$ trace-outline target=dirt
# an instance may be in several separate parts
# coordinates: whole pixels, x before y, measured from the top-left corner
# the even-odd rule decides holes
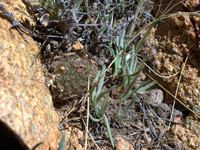
[[[93,36],[92,28],[86,31],[82,28],[78,28],[72,32],[72,37],[63,42],[62,40],[52,41],[45,45],[42,51],[42,57],[43,63],[46,67],[47,71],[46,76],[48,86],[52,94],[55,108],[60,118],[60,122],[59,127],[62,132],[74,131],[79,132],[84,135],[78,137],[80,141],[78,143],[80,148],[84,148],[84,136],[85,127],[83,120],[86,122],[87,110],[87,100],[88,76],[91,76],[90,80],[91,86],[97,73],[101,68],[103,64],[108,65],[113,59],[111,53],[109,52],[107,43],[102,45],[105,41],[99,41],[88,38]],[[194,118],[190,119],[186,118],[186,124],[187,130],[183,133],[178,134],[177,128],[183,125],[184,120],[188,113],[185,108],[179,105],[176,106],[174,111],[173,120],[169,121],[173,100],[161,87],[155,86],[151,89],[139,94],[133,106],[127,111],[125,119],[133,119],[130,121],[120,121],[116,119],[119,103],[118,99],[124,90],[117,90],[110,93],[109,100],[109,105],[106,114],[108,118],[115,144],[119,147],[123,140],[132,145],[132,149],[180,149],[195,148],[199,147],[198,140],[192,139],[188,139],[199,132],[198,122]],[[188,53],[190,53],[185,71],[183,72],[178,97],[185,103],[194,107],[192,108],[199,108],[199,87],[194,87],[194,85],[199,85],[199,70],[198,61],[199,55],[197,23],[198,18],[191,18],[185,15],[168,19],[167,22],[159,22],[158,27],[152,29],[151,40],[147,41],[143,47],[141,54],[147,57],[147,62],[155,71],[161,75],[166,76],[172,75],[180,70]],[[90,120],[89,127],[89,131],[98,146],[102,149],[113,149],[111,146],[105,122],[103,121],[97,123]],[[171,78],[157,78],[155,79],[174,94],[177,86],[178,76]],[[184,11],[187,3],[175,7],[170,12]],[[122,81],[119,79],[104,86],[103,91],[115,84],[119,85]],[[133,98],[133,96],[124,101],[121,109],[124,110]],[[95,149],[97,148],[91,139],[88,141],[88,149]],[[113,68],[105,75],[108,80],[113,72]],[[145,81],[148,79],[145,75],[141,73],[139,78]],[[91,105],[90,110],[91,115],[96,117],[94,109]],[[97,105],[101,106],[105,98],[103,98]],[[154,9],[151,14],[155,16],[156,9]],[[187,139],[180,140],[182,134]],[[172,128],[167,129],[170,121]],[[84,17],[82,22],[88,22]],[[48,30],[53,29],[50,24]],[[190,131],[190,135],[186,135],[187,131]],[[148,73],[154,77],[156,76],[152,73]],[[84,47],[89,49],[84,52]],[[184,143],[182,148],[179,143]],[[42,41],[38,41],[40,45],[42,45]],[[59,27],[59,30],[66,30]],[[193,124],[193,128],[191,129],[191,124]],[[156,0],[154,3],[159,4]],[[80,38],[84,39],[81,42]],[[144,69],[148,72],[150,70]]]

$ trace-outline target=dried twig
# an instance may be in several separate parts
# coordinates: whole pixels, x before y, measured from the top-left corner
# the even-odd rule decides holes
[[[188,54],[183,65],[179,78],[176,90],[175,95],[175,97],[177,96],[179,84],[180,84],[181,76],[184,70],[186,62],[187,62],[188,57],[189,53]],[[174,100],[171,113],[170,120],[172,120],[173,113],[175,104],[175,99]],[[169,130],[171,123],[170,121],[169,123],[168,130]]]

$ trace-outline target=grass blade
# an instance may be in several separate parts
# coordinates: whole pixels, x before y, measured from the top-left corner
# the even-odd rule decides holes
[[[99,112],[100,117],[102,117],[104,114],[107,108],[109,103],[108,100],[109,94],[107,94],[106,99],[105,99],[100,111]]]
[[[65,132],[62,137],[61,141],[59,145],[59,149],[57,150],[64,150],[65,142],[65,135],[66,137]]]
[[[150,83],[144,86],[145,85],[141,86],[141,88],[137,90],[137,93],[140,93],[146,90],[152,86],[157,82],[155,81],[154,81]]]
[[[100,93],[97,98],[97,102],[99,102],[99,101],[103,96],[104,95],[109,92],[113,90],[117,85],[115,85],[105,91]]]
[[[129,108],[133,105],[137,97],[136,94],[134,94],[134,98],[133,99],[129,105],[127,107],[122,113],[123,114],[125,114]]]
[[[104,116],[106,125],[107,128],[110,141],[113,148],[115,147],[114,144],[114,143],[111,132],[109,123],[107,118],[105,114]]]
[[[89,112],[89,116],[92,121],[96,122],[100,122],[100,119],[98,119],[94,118]]]

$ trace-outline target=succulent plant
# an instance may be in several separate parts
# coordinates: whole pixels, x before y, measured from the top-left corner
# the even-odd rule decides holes
[[[89,92],[89,96],[92,103],[93,108],[94,107],[97,118],[94,118],[89,112],[90,119],[95,122],[99,122],[103,121],[100,119],[104,118],[104,119],[107,129],[110,141],[113,148],[115,147],[110,128],[109,122],[105,113],[106,110],[109,104],[108,100],[109,94],[109,93],[117,86],[115,85],[108,89],[104,91],[102,91],[103,86],[104,82],[105,73],[106,69],[105,64],[102,69],[101,73],[101,75],[99,71],[94,81],[94,83]],[[98,103],[102,97],[103,98],[104,95],[107,95],[101,107],[98,104]]]
[[[89,61],[91,60],[84,58],[80,58],[78,55],[74,54],[76,55],[68,56],[65,58],[60,59],[57,61],[55,61],[52,65],[53,74],[55,75],[54,83],[55,87],[54,85],[54,92],[57,92],[53,94],[56,95],[57,99],[61,100],[65,100],[71,98],[69,97],[74,97],[79,96],[86,92],[87,91],[88,77],[90,74],[91,76],[91,80],[94,79],[95,73],[95,68],[97,71],[97,67],[94,64]]]

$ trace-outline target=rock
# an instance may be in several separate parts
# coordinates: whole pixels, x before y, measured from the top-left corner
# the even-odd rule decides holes
[[[122,137],[116,137],[115,139],[117,142],[116,146],[115,144],[117,150],[134,150],[134,149],[133,145],[124,140]]]
[[[183,1],[182,5],[190,11],[192,12],[193,11],[197,11],[199,7],[199,1],[195,0],[185,0],[187,1]]]
[[[163,102],[163,94],[162,90],[158,89],[150,89],[152,90],[148,90],[147,97],[147,99],[148,103],[155,107],[159,105]]]
[[[71,128],[70,129],[65,131],[66,135],[68,135],[65,141],[66,141],[67,144],[65,144],[65,149],[68,150],[68,149],[71,150],[84,150],[84,146],[85,142],[83,139],[84,139],[84,135],[83,131],[80,130],[76,128]],[[69,130],[71,129],[71,131]]]
[[[171,132],[174,138],[175,137],[178,141],[176,141],[180,144],[178,145],[181,145],[181,149],[198,149],[200,146],[200,134],[197,134],[192,131],[191,130],[181,126],[182,125],[174,125],[171,130]]]
[[[171,113],[170,114],[171,110],[171,109],[167,104],[163,103],[157,106],[159,107],[156,107],[156,112],[160,117],[164,118],[168,118]]]
[[[195,133],[198,134],[200,133],[200,125],[198,120],[193,119],[193,118],[190,114],[184,121],[183,125],[188,128]]]
[[[184,62],[188,53],[189,53],[188,59],[182,75],[177,96],[181,101],[187,105],[191,106],[195,108],[200,106],[200,96],[199,92],[200,90],[200,86],[199,69],[200,71],[199,62],[200,57],[199,36],[199,23],[200,17],[198,16],[181,15],[169,18],[158,23],[158,27],[152,30],[152,35],[155,34],[150,38],[158,44],[152,46],[151,48],[145,48],[145,54],[149,60],[150,66],[156,70],[158,74],[165,76],[169,76],[174,74],[178,72],[183,68]],[[174,95],[176,90],[178,81],[180,74],[179,74],[170,78],[154,78],[163,86]],[[178,13],[190,10],[198,10],[197,5],[195,1],[186,0],[180,4],[170,11],[170,13]],[[166,94],[164,100],[165,102],[168,101],[167,103],[171,103],[173,99],[170,95]],[[177,0],[172,2],[174,4],[180,2]],[[155,3],[159,2],[155,0]],[[160,9],[165,9],[164,7]]]
[[[39,4],[39,0],[29,0],[29,2],[30,2],[32,6],[38,5]]]
[[[187,55],[189,54],[185,67],[181,75],[180,83],[178,89],[177,98],[181,100],[185,104],[195,111],[200,116],[199,110],[200,106],[200,83],[199,72],[200,68],[199,64],[200,54],[200,45],[199,47],[200,39],[200,27],[199,29],[200,23],[199,24],[200,16],[179,15],[174,17],[163,20],[157,24],[157,27],[152,30],[152,33],[149,38],[151,39],[151,46],[146,47],[143,53],[148,58],[148,62],[151,67],[159,74],[163,76],[169,76],[181,71],[184,65]],[[199,133],[199,128],[196,123],[197,121],[193,114],[190,118],[186,117],[188,124],[184,127],[177,125],[174,126],[173,129],[174,136],[178,136],[180,141],[181,149],[196,149],[200,148],[199,141],[200,137],[196,135]],[[177,13],[184,12],[195,11],[199,10],[199,1],[191,0],[185,0],[180,3],[180,0],[174,0],[169,8],[173,5],[179,3],[177,6],[170,10],[168,13]],[[177,85],[179,81],[180,74],[169,78],[153,78],[156,80],[164,87],[174,95],[176,91]],[[164,102],[168,104],[172,104],[174,99],[168,94],[164,94]],[[170,4],[166,1],[162,2],[163,7],[160,8],[160,12],[163,12],[167,4]],[[160,5],[160,0],[154,0],[155,5]],[[158,10],[154,9],[153,16],[155,16]],[[187,127],[191,129],[189,131]]]
[[[39,51],[39,49],[37,45],[32,38],[27,36],[30,42],[29,44],[23,40],[21,36],[16,29],[9,29],[11,25],[9,21],[1,16],[1,11],[0,13],[0,81],[0,97],[1,101],[0,106],[0,115],[1,121],[5,124],[19,136],[29,148],[33,148],[37,143],[42,142],[44,143],[36,149],[44,150],[48,150],[50,149],[55,150],[57,147],[57,141],[59,132],[57,127],[59,122],[58,116],[54,110],[52,102],[52,99],[47,87],[45,85],[45,80],[41,66],[40,60],[36,59],[32,68],[30,67],[36,55]],[[30,16],[26,10],[27,7],[19,0],[13,1],[2,0],[1,3],[8,12],[12,12],[16,20],[20,22],[32,22],[28,16]],[[30,30],[32,25],[28,25]],[[5,141],[1,141],[2,144]],[[5,135],[0,135],[7,137]]]

